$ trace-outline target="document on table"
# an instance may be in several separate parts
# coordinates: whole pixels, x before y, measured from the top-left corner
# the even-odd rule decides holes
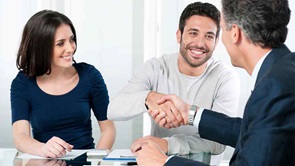
[[[56,159],[74,159],[79,156],[87,152],[88,151],[90,150],[73,150],[70,152],[68,152],[63,156]],[[23,154],[22,154],[16,157],[16,158],[21,159],[49,159],[51,158],[47,158],[39,156],[29,154],[25,153]]]
[[[115,150],[111,151],[108,155],[103,158],[103,160],[134,160],[132,161],[136,160],[136,156],[129,150],[131,149],[113,149]]]

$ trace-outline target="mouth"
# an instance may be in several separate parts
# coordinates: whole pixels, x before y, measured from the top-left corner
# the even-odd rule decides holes
[[[197,49],[199,50],[194,49],[190,49],[191,54],[192,52],[192,57],[195,58],[199,58],[205,54],[207,52],[202,50]]]
[[[72,55],[65,55],[67,56],[62,56],[59,58],[63,59],[67,61],[71,61],[73,57]]]

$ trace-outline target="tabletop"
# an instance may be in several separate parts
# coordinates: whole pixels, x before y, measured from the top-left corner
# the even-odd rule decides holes
[[[19,159],[15,157],[21,153],[16,150],[17,149],[9,148],[0,148],[0,166],[34,166],[38,165],[49,166],[65,166],[69,165],[73,166],[88,165],[106,165],[104,166],[113,165],[134,165],[134,162],[130,161],[114,161],[102,160],[103,156],[92,156],[90,157],[86,155],[86,153],[72,160],[50,159]],[[197,154],[191,154],[183,156],[180,157],[184,157],[189,158],[209,164],[210,162],[210,155],[205,153],[199,153]]]

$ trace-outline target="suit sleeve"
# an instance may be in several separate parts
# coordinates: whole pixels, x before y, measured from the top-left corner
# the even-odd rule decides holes
[[[241,125],[242,119],[240,118],[232,118],[224,114],[205,109],[202,114],[200,123],[199,124],[199,132],[201,137],[207,139],[218,142],[222,144],[232,146],[230,147],[235,147],[239,136]]]
[[[171,158],[165,163],[165,165],[163,166],[182,166],[180,165],[187,166],[209,166],[205,164],[200,162],[185,158],[175,156]]]

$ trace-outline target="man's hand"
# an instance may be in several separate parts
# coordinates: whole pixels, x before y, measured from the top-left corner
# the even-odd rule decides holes
[[[171,102],[172,102],[175,108],[170,114],[168,113],[164,116],[155,111],[150,113],[153,118],[161,127],[165,127],[168,128],[168,126],[173,126],[186,125],[188,121],[188,116],[190,105],[186,103],[178,97],[175,95],[164,95],[156,102],[160,105],[164,103]],[[176,117],[182,117],[180,118],[174,118]],[[172,117],[171,114],[171,113],[173,113]]]
[[[160,147],[163,152],[168,153],[168,144],[167,140],[164,139],[151,136],[147,136],[140,138],[134,141],[130,148],[132,153],[136,153],[140,149],[142,145],[149,141],[153,141],[155,143]]]
[[[163,166],[165,163],[168,157],[161,149],[158,145],[158,144],[149,139],[146,140],[141,142],[140,143],[140,148],[135,153],[137,156],[137,164],[140,166],[151,166],[149,165],[156,166]]]
[[[150,114],[155,121],[157,123],[162,127],[171,128],[178,127],[184,121],[183,118],[172,102],[167,100],[160,102],[162,103],[157,102],[165,95],[163,94],[152,91],[152,92],[149,93],[146,99],[146,104],[148,108],[148,110]]]
[[[41,156],[46,157],[55,158],[60,157],[66,154],[66,151],[71,151],[74,146],[69,144],[63,140],[58,137],[56,137],[54,136],[45,143],[47,144],[44,144],[41,150]]]

